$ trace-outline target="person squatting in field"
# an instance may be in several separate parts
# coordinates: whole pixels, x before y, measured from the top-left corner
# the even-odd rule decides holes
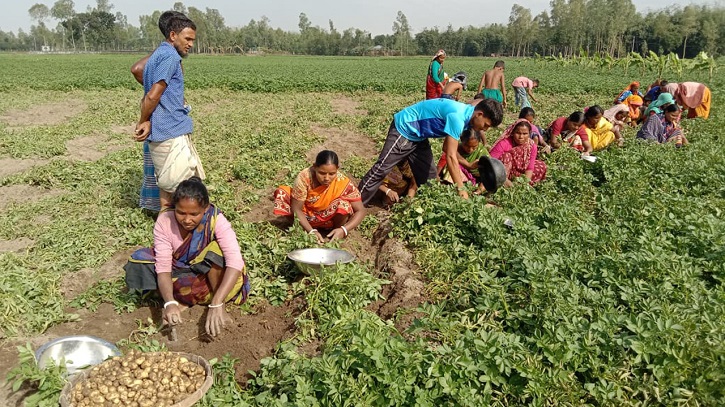
[[[164,302],[163,320],[171,326],[182,323],[181,312],[190,306],[207,304],[208,308],[204,330],[215,337],[228,320],[224,304],[231,301],[238,305],[246,301],[250,287],[237,237],[230,223],[216,207],[210,203],[207,189],[200,178],[194,176],[180,183],[171,198],[171,207],[164,210],[158,216],[153,230],[154,240],[153,247],[140,249],[133,253],[125,266],[127,287],[132,290],[147,291],[157,290]]]
[[[624,145],[624,139],[621,134],[604,116],[604,111],[599,105],[593,105],[586,109],[584,113],[585,118],[584,125],[586,131],[593,150],[598,151],[604,149],[617,139],[619,146]]]
[[[677,146],[685,145],[689,143],[684,134],[680,126],[679,121],[681,113],[681,109],[678,105],[673,103],[666,106],[661,113],[654,113],[648,116],[645,122],[638,132],[636,138],[659,143],[673,142]]]
[[[488,150],[482,141],[481,132],[469,128],[462,133],[458,144],[457,155],[461,176],[464,182],[470,182],[475,184],[480,176],[478,169],[478,162],[481,157],[488,155]],[[438,175],[441,181],[445,183],[452,184],[453,180],[447,166],[447,155],[443,152],[437,164]]]
[[[404,195],[409,198],[413,198],[417,192],[417,185],[410,166],[407,161],[403,161],[392,168],[392,169],[385,178],[380,186],[378,195],[382,195],[382,200],[383,206],[388,207],[393,204],[399,202]]]
[[[603,115],[609,122],[613,124],[612,130],[615,131],[615,130],[621,133],[626,128],[626,122],[629,117],[630,111],[626,105],[622,104],[617,104],[604,111]]]
[[[361,201],[360,193],[351,180],[339,170],[339,158],[335,152],[328,150],[323,150],[317,155],[313,165],[304,169],[298,174],[292,187],[281,185],[274,193],[274,214],[291,218],[297,217],[301,227],[310,234],[314,234],[319,244],[328,241],[340,240],[348,236],[348,233],[360,224],[366,215],[366,211]]]
[[[493,145],[490,151],[490,156],[499,160],[504,164],[506,172],[507,179],[503,185],[507,187],[512,185],[512,181],[523,175],[527,178],[532,185],[542,180],[546,177],[547,167],[543,161],[536,159],[538,151],[537,145],[531,138],[531,125],[529,121],[525,119],[519,119],[506,129],[498,140]]]
[[[644,112],[645,120],[652,114],[658,114],[663,113],[663,109],[672,104],[675,104],[676,102],[673,96],[670,93],[664,92],[658,96],[656,100],[652,101],[647,107]]]
[[[545,135],[553,149],[558,149],[564,144],[580,152],[584,155],[589,155],[593,150],[587,133],[584,126],[584,113],[580,111],[576,111],[567,116],[563,116],[554,120],[545,131]]]
[[[181,65],[182,58],[187,56],[196,37],[196,25],[181,13],[169,17],[164,40],[148,59],[143,70],[143,81],[145,94],[141,104],[141,112],[134,137],[138,141],[147,141],[160,193],[160,202],[162,207],[169,206],[171,197],[180,182],[195,175],[203,179],[205,175],[201,162],[190,137],[193,127],[188,108],[184,102],[184,80]]]
[[[394,115],[382,150],[377,161],[361,180],[359,186],[363,204],[367,205],[373,199],[381,184],[392,168],[405,160],[410,166],[417,185],[423,185],[430,179],[438,178],[429,139],[434,138],[444,138],[443,149],[446,159],[446,165],[460,196],[467,199],[468,194],[464,187],[458,160],[458,149],[460,137],[464,130],[484,131],[491,127],[500,125],[503,115],[501,103],[491,99],[474,100],[475,105],[440,98],[422,101],[402,109]]]
[[[488,98],[493,99],[501,103],[505,109],[507,105],[506,96],[505,74],[504,76],[505,65],[504,61],[500,60],[495,62],[494,67],[483,74],[477,90],[477,94],[482,94],[484,98]]]
[[[543,135],[543,130],[534,123],[536,118],[536,114],[533,108],[529,107],[525,107],[521,109],[518,118],[521,119],[526,119],[531,125],[531,137],[541,152],[547,154],[552,152],[551,148],[546,141],[545,137]]]
[[[637,95],[641,98],[643,96],[639,89],[640,89],[640,82],[636,81],[633,81],[623,89],[620,93],[615,99],[613,104],[617,104],[622,103],[629,97],[633,95]]]

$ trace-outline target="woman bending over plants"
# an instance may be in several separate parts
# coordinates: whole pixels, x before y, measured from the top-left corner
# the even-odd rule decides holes
[[[684,135],[680,127],[679,122],[681,111],[677,104],[671,104],[664,108],[664,112],[650,115],[645,122],[637,134],[637,138],[660,143],[674,142],[676,146],[687,145],[688,141]]]
[[[192,305],[208,305],[208,311],[205,324],[206,332],[214,336],[218,335],[228,319],[224,305],[228,301],[240,304],[246,301],[250,286],[236,235],[229,222],[224,216],[209,200],[208,191],[199,177],[193,177],[181,182],[172,197],[173,206],[159,214],[154,229],[154,247],[140,249],[133,253],[126,266],[126,285],[133,290],[157,290],[164,302],[163,320],[172,326],[182,322],[181,312]]]
[[[615,129],[620,132],[623,131],[626,126],[626,122],[629,118],[629,108],[623,104],[617,104],[612,107],[604,111],[603,115],[609,122],[613,124],[613,132]]]
[[[405,196],[412,198],[415,196],[418,187],[416,183],[414,175],[410,166],[406,160],[401,163],[397,164],[385,178],[379,189],[381,195],[382,193],[382,204],[386,207],[398,202]]]
[[[507,179],[503,186],[511,186],[514,179],[523,175],[533,184],[544,179],[546,175],[547,168],[544,162],[536,159],[537,155],[537,144],[530,138],[531,130],[531,125],[527,119],[519,119],[506,129],[502,135],[494,144],[490,152],[490,156],[503,162],[506,170]]]
[[[467,129],[461,134],[460,141],[457,150],[457,156],[462,180],[476,184],[476,179],[479,175],[478,170],[478,161],[480,157],[488,155],[488,150],[486,149],[484,139],[481,132],[471,129]],[[447,156],[443,152],[437,164],[438,175],[443,182],[453,184],[453,180],[447,168]]]
[[[360,193],[351,180],[339,171],[339,158],[335,152],[328,150],[323,150],[317,156],[315,162],[312,166],[301,171],[298,175],[293,186],[280,186],[274,193],[274,214],[291,218],[297,217],[302,228],[309,233],[314,235],[319,243],[342,239],[348,236],[348,233],[360,224],[364,218],[366,213]]]
[[[575,111],[567,117],[563,116],[556,119],[551,123],[545,132],[545,137],[549,139],[549,144],[555,149],[560,148],[563,144],[583,153],[583,155],[589,155],[592,151],[592,146],[584,126],[584,113],[580,111]]]
[[[619,130],[615,129],[613,124],[603,117],[604,111],[599,105],[594,105],[585,110],[584,116],[585,116],[584,124],[588,137],[594,151],[602,150],[611,144],[616,139],[619,145],[623,145],[624,140]]]

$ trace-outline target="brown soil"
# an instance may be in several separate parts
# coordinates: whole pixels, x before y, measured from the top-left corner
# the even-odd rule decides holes
[[[86,110],[87,106],[84,101],[73,99],[69,99],[61,102],[49,103],[40,105],[36,105],[26,110],[13,109],[8,111],[0,117],[1,121],[12,127],[21,127],[45,125],[55,125],[63,123]]]
[[[107,136],[99,134],[73,139],[66,141],[67,154],[72,160],[89,161],[97,161],[101,159],[112,152],[131,147],[131,143],[121,144],[110,142]]]
[[[275,188],[271,186],[271,188],[266,189],[260,193],[261,198],[258,203],[251,208],[251,210],[243,215],[245,221],[254,223],[265,222],[269,222],[281,227],[286,227],[291,226],[291,224],[287,225],[288,222],[281,218],[273,214],[274,204],[273,195]]]
[[[236,311],[230,311],[228,315],[232,318],[232,322],[226,326],[221,335],[213,339],[205,333],[203,322],[206,311],[206,307],[193,307],[184,313],[185,321],[177,330],[177,341],[173,342],[163,339],[171,351],[183,351],[199,355],[208,359],[221,357],[228,354],[240,361],[236,366],[237,380],[244,385],[249,378],[248,371],[259,369],[261,360],[272,355],[276,346],[280,341],[290,338],[295,333],[294,316],[298,314],[298,309],[293,303],[280,306],[273,306],[263,302],[254,307],[253,314],[242,315]]]
[[[381,277],[390,280],[391,284],[384,288],[383,295],[386,299],[371,306],[382,319],[396,318],[396,326],[402,333],[419,315],[412,311],[426,301],[425,284],[421,279],[420,273],[412,255],[402,243],[387,237],[392,228],[388,220],[384,218],[374,235],[372,245],[376,252],[375,263],[375,268],[381,273]]]
[[[119,134],[128,135],[129,137],[133,135],[135,130],[135,125],[133,124],[129,124],[131,125],[115,125],[111,126],[110,130],[112,133]]]
[[[10,175],[22,172],[33,167],[46,164],[49,160],[31,159],[22,159],[2,158],[0,161],[0,178],[6,177]]]
[[[199,355],[207,359],[220,358],[227,354],[239,360],[236,366],[238,381],[244,385],[249,378],[248,371],[259,369],[261,359],[272,355],[277,344],[293,335],[294,329],[294,316],[298,311],[296,305],[288,304],[276,307],[263,302],[253,307],[253,313],[242,315],[230,306],[228,314],[231,319],[219,336],[212,338],[204,333],[203,318],[206,312],[206,307],[193,307],[183,312],[183,323],[176,328],[178,339],[172,343],[169,339],[169,331],[165,328],[161,332],[147,337],[165,344],[169,350],[187,352]],[[80,317],[78,321],[70,322],[51,327],[45,334],[30,338],[17,339],[4,342],[0,348],[0,377],[4,378],[9,370],[16,366],[18,362],[16,346],[29,342],[34,349],[55,338],[72,335],[89,335],[99,337],[114,343],[128,338],[143,339],[137,329],[139,320],[146,327],[150,317],[158,327],[161,322],[160,309],[145,307],[128,314],[117,314],[111,304],[103,304],[94,312],[82,310],[77,311]],[[0,387],[0,405],[22,405],[27,392],[22,390],[17,393],[12,393],[10,385],[3,383]]]
[[[59,195],[64,193],[60,190],[45,189],[40,187],[27,185],[12,185],[0,187],[0,209],[1,209],[12,203],[27,203],[50,197]]]
[[[11,240],[0,240],[0,253],[9,252],[19,252],[24,250],[32,246],[35,242],[28,238],[22,237],[17,239]]]
[[[342,162],[351,156],[368,157],[377,157],[379,152],[374,141],[365,135],[340,129],[324,127],[316,124],[311,126],[311,132],[323,136],[327,139],[321,144],[312,148],[307,154],[308,162],[313,162],[317,154],[323,150],[331,150],[336,152]]]
[[[73,273],[68,273],[63,275],[61,283],[61,292],[66,299],[70,300],[81,294],[100,281],[113,279],[122,276],[124,272],[123,267],[126,263],[129,257],[136,249],[135,248],[119,252],[114,255],[97,270],[85,268]]]
[[[347,97],[337,97],[339,98],[332,99],[331,102],[333,113],[337,114],[348,115],[366,115],[369,113],[365,110],[359,108],[359,103],[356,101]]]

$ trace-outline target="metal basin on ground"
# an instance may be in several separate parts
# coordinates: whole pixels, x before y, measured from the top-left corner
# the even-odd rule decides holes
[[[64,359],[69,376],[75,374],[78,370],[90,365],[95,365],[100,363],[109,357],[118,356],[121,354],[118,348],[113,344],[100,338],[82,335],[83,336],[68,336],[55,339],[43,345],[36,351],[35,355],[38,365],[42,369],[49,365],[53,360],[56,365]]]
[[[321,266],[332,266],[338,264],[342,264],[349,263],[355,260],[355,256],[345,250],[329,248],[308,248],[306,249],[299,249],[288,253],[287,257],[294,262],[302,272],[309,274],[321,268]]]

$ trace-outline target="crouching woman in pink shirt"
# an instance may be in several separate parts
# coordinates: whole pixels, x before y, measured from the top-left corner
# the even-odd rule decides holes
[[[228,220],[209,200],[208,191],[199,177],[192,177],[179,185],[172,197],[173,207],[159,214],[154,229],[154,247],[140,249],[133,253],[125,267],[127,287],[132,290],[157,290],[164,302],[163,319],[172,326],[182,322],[181,312],[192,305],[208,305],[208,311],[205,323],[206,332],[214,336],[218,334],[228,318],[223,304],[231,301],[236,304],[245,303],[250,288],[237,238]]]

